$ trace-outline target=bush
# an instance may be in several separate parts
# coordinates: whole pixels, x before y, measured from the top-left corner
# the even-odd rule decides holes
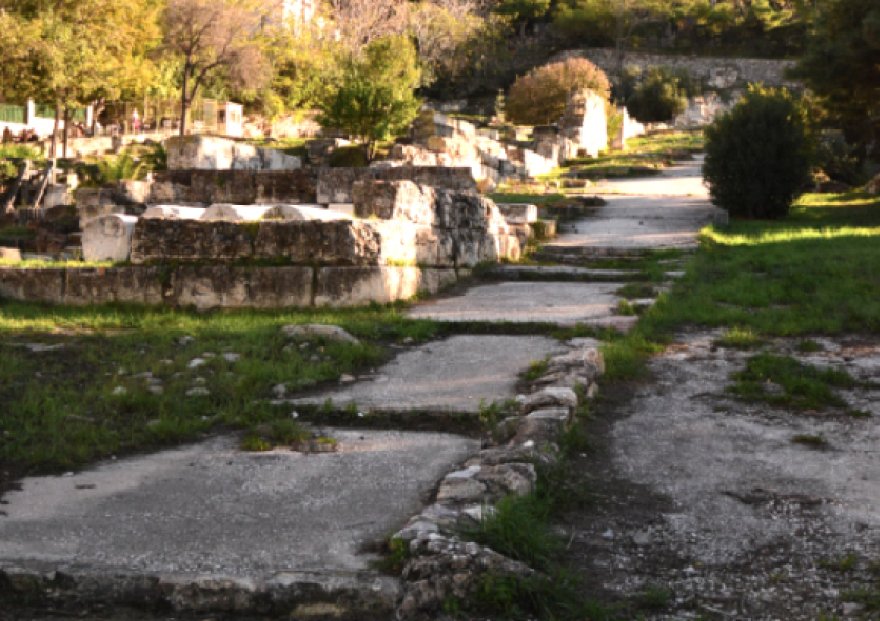
[[[686,91],[682,84],[682,78],[676,75],[666,67],[652,67],[643,81],[633,89],[632,94],[626,102],[627,107],[631,116],[642,123],[653,123],[669,121],[685,110],[687,104]]]
[[[330,156],[328,162],[329,166],[333,168],[340,167],[365,167],[369,165],[369,162],[365,148],[361,145],[350,145],[336,148]]]
[[[714,203],[728,210],[732,216],[747,218],[774,219],[786,216],[793,201],[802,191],[808,181],[813,149],[812,133],[807,118],[806,107],[786,90],[765,89],[754,85],[740,102],[728,113],[717,120],[705,130],[706,157],[703,170]]]
[[[518,78],[511,87],[507,99],[506,113],[508,118],[515,123],[525,125],[543,125],[555,122],[564,113],[568,94],[573,90],[588,88],[607,100],[610,95],[610,85],[605,73],[586,59],[570,59],[563,62],[554,63],[536,68],[524,76]]]

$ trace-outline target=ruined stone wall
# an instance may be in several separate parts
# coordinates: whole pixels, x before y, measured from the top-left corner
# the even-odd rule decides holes
[[[605,112],[606,101],[600,96],[589,89],[571,91],[567,99],[565,112],[559,123],[560,133],[575,143],[591,157],[597,157],[601,151],[608,147],[608,141],[607,120]]]
[[[170,137],[165,143],[169,170],[199,169],[212,170],[285,170],[298,169],[303,166],[300,158],[288,155],[276,149],[266,149],[220,137],[195,135],[196,136]]]
[[[200,309],[221,308],[279,308],[301,306],[351,306],[372,302],[386,303],[411,297],[419,292],[433,293],[457,280],[456,270],[389,266],[355,267],[182,265],[176,266],[134,266],[107,268],[24,268],[0,267],[0,298],[61,304],[82,305],[116,302],[174,306],[194,306]]]
[[[275,203],[300,204],[313,204],[317,202],[317,189],[318,171],[313,169],[278,171],[228,170],[168,170],[155,173],[147,202],[154,204],[182,204],[197,203],[204,204],[225,203],[245,205]]]
[[[770,86],[799,87],[800,83],[785,78],[784,72],[795,65],[796,61],[759,59],[699,57],[654,54],[630,51],[625,54],[624,66],[637,66],[643,70],[655,66],[668,66],[674,69],[685,69],[694,79],[705,80],[708,85],[714,88],[727,88],[737,85],[760,82]],[[605,71],[611,73],[617,70],[616,50],[608,48],[592,48],[580,50],[568,50],[554,57],[551,62],[563,61],[569,58],[586,58]]]

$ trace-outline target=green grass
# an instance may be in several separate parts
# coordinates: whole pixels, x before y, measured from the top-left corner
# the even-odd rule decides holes
[[[539,206],[566,200],[565,195],[558,193],[542,194],[520,193],[491,193],[486,196],[497,203],[511,203],[515,204],[520,203],[534,204]]]
[[[705,326],[738,326],[760,336],[806,337],[810,335],[836,335],[844,333],[880,333],[880,299],[876,294],[880,281],[880,272],[872,267],[880,263],[880,198],[854,193],[846,195],[809,195],[798,201],[788,218],[777,222],[736,220],[724,228],[710,226],[703,230],[701,249],[689,265],[686,276],[676,284],[675,295],[662,298],[644,318],[642,329],[652,337],[670,334],[676,327],[685,324]]]
[[[704,144],[704,140],[702,131],[671,134],[644,136],[628,140],[627,145],[628,151],[639,151],[645,154],[659,153],[665,154],[670,150],[679,150],[702,151]]]
[[[44,158],[39,150],[29,145],[13,144],[7,144],[3,145],[0,145],[0,159],[10,158],[15,159],[27,159],[35,161],[42,161]]]
[[[820,369],[812,365],[802,363],[792,358],[766,354],[760,354],[747,360],[745,370],[734,374],[735,384],[727,390],[742,399],[763,401],[773,405],[791,407],[802,410],[820,410],[829,407],[843,408],[847,404],[832,388],[851,388],[860,384],[846,372],[835,369]],[[770,381],[784,390],[779,394],[767,392],[766,387]]]
[[[734,326],[725,331],[723,336],[715,340],[715,344],[723,347],[746,350],[755,348],[761,346],[765,341],[759,337],[748,327]]]
[[[119,454],[154,449],[198,438],[214,431],[251,429],[259,425],[274,423],[279,436],[288,433],[279,422],[290,416],[289,409],[269,406],[273,386],[284,383],[289,395],[385,360],[382,344],[412,338],[419,342],[438,335],[436,323],[405,319],[395,306],[375,306],[345,310],[300,310],[203,313],[136,306],[63,307],[0,301],[0,465],[12,465],[25,471],[51,472]],[[331,323],[341,325],[363,341],[358,345],[321,340],[298,342],[282,335],[280,326],[297,323]],[[25,342],[63,345],[51,352],[33,353],[22,346]],[[185,396],[196,385],[196,378],[201,378],[209,396]],[[199,368],[189,368],[189,362],[207,352],[217,354]],[[163,394],[152,394],[145,372],[162,382]],[[221,356],[225,351],[241,355],[237,362],[228,362]],[[183,336],[194,336],[194,342],[180,344]]]

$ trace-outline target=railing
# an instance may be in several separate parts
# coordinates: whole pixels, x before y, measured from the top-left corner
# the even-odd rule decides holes
[[[24,106],[18,106],[7,104],[0,104],[0,122],[25,124],[26,110]]]

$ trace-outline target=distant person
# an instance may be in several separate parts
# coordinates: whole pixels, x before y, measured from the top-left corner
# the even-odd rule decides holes
[[[132,113],[132,131],[136,133],[140,131],[141,123],[138,111],[135,107]]]
[[[11,131],[7,125],[3,130],[2,139],[2,143],[8,143],[13,141],[13,135]]]

